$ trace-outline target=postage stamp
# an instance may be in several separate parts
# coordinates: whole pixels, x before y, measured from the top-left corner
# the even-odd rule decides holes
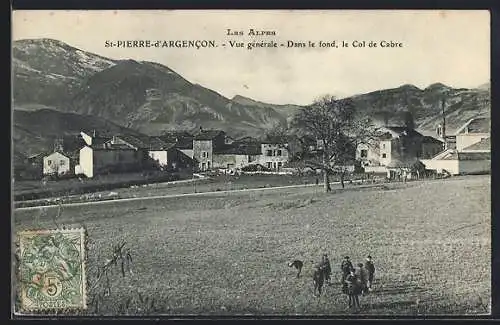
[[[86,233],[84,228],[74,228],[70,229],[22,231],[18,233],[19,248],[18,255],[19,296],[21,311],[43,311],[77,309],[86,309],[87,304],[86,299],[85,252],[85,239]]]

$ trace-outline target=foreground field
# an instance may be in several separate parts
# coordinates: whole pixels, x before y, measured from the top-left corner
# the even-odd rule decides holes
[[[111,279],[111,294],[90,307],[89,313],[97,309],[99,314],[146,313],[182,314],[346,314],[347,297],[340,292],[340,283],[329,287],[320,299],[312,296],[311,261],[318,261],[323,252],[329,253],[335,279],[339,278],[338,270],[343,256],[348,255],[356,262],[362,261],[367,254],[373,255],[377,270],[373,293],[361,298],[362,314],[444,314],[489,313],[490,291],[490,177],[478,176],[453,180],[392,184],[369,188],[348,187],[325,195],[316,188],[289,189],[280,191],[236,193],[207,197],[187,197],[126,203],[64,208],[56,222],[60,225],[85,225],[89,234],[88,257],[88,277],[91,284],[95,281],[94,268],[110,258],[112,245],[124,241],[133,254],[132,273],[123,277],[117,268]],[[15,230],[39,227],[54,227],[55,208],[45,213],[34,211],[17,211],[14,215]],[[302,277],[298,279],[286,263],[297,257],[306,262]],[[91,298],[99,292],[98,288],[88,293]]]
[[[241,175],[237,176],[221,175],[222,176],[209,177],[202,179],[185,179],[181,181],[172,182],[154,183],[130,186],[123,186],[101,191],[90,191],[91,194],[83,194],[63,195],[57,192],[53,195],[49,195],[44,199],[16,199],[16,203],[23,206],[44,205],[54,204],[55,198],[60,198],[64,201],[73,202],[82,202],[87,201],[86,197],[119,198],[125,198],[179,194],[198,193],[216,191],[222,191],[237,190],[295,185],[314,184],[317,176],[302,176],[302,177],[287,175]],[[20,196],[25,185],[20,185],[16,184],[13,189]],[[78,192],[78,182],[73,184],[74,192]],[[52,186],[59,186],[58,182],[53,182]],[[68,181],[67,183],[60,186],[68,186]],[[331,182],[336,180],[333,176]]]

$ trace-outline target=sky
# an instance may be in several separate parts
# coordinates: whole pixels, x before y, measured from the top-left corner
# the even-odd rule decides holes
[[[12,28],[12,40],[40,38],[53,38],[83,50],[111,58],[154,61],[166,65],[191,82],[203,85],[229,98],[240,95],[264,102],[279,104],[308,104],[320,96],[330,94],[342,97],[411,84],[423,89],[433,83],[440,82],[453,87],[473,88],[490,81],[490,16],[487,10],[396,11],[316,10],[272,10],[266,11],[220,10],[191,11],[169,10],[85,11],[37,11],[13,11]],[[129,48],[105,47],[106,40],[116,42],[121,40],[214,40],[219,46],[215,48]],[[286,46],[275,48],[230,48],[229,40],[242,42],[263,41],[275,41]],[[331,42],[335,40],[339,45],[344,40],[350,47],[318,48],[318,41]],[[276,32],[275,36],[247,36],[250,28]],[[315,48],[286,47],[288,41],[317,43]],[[381,49],[381,41],[402,43],[403,47]],[[243,36],[227,36],[227,29],[243,31]],[[353,41],[365,41],[366,47],[353,47]],[[370,41],[377,43],[377,47],[367,47]]]

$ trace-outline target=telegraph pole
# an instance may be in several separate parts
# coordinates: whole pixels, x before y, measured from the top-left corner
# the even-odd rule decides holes
[[[446,101],[444,97],[443,98],[441,102],[442,110],[442,136],[444,143],[444,150],[446,150],[448,146],[447,147],[446,132],[446,122],[445,111],[445,107]]]

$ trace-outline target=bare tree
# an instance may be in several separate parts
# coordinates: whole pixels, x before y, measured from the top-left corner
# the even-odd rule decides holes
[[[265,132],[263,139],[266,141],[272,142],[277,144],[283,149],[287,150],[287,151],[290,156],[290,152],[288,144],[291,137],[290,132],[288,127],[278,122],[278,123],[273,124],[273,126]]]
[[[292,127],[301,130],[305,134],[312,136],[319,140],[322,146],[322,160],[314,162],[323,170],[324,186],[325,192],[331,191],[329,179],[329,174],[335,172],[340,172],[340,179],[343,187],[346,170],[345,166],[348,161],[353,160],[356,148],[359,144],[366,143],[370,143],[376,138],[377,131],[368,118],[357,118],[354,105],[351,99],[337,99],[333,96],[327,95],[316,100],[310,105],[299,110],[292,121]]]
[[[301,160],[307,155],[309,151],[310,141],[311,137],[304,134],[303,130],[296,128],[291,125],[284,125],[280,123],[275,123],[272,128],[268,129],[265,133],[264,137],[264,141],[268,141],[272,142],[279,143],[281,147],[287,151],[289,157],[293,160]]]

